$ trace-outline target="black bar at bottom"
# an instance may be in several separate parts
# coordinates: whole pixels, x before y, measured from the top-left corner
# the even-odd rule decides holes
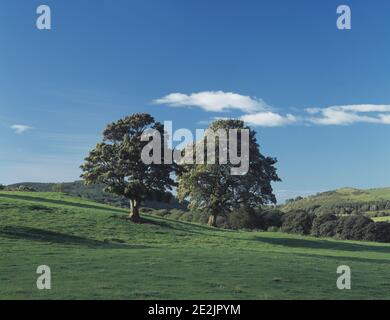
[[[8,311],[10,315],[26,314],[30,315],[35,313],[42,318],[55,319],[59,316],[63,317],[83,314],[98,313],[102,317],[112,319],[114,314],[121,313],[124,319],[214,319],[259,319],[274,316],[297,316],[304,318],[312,319],[318,316],[351,316],[351,313],[363,312],[369,310],[374,310],[379,313],[381,308],[387,311],[390,305],[390,301],[301,301],[288,301],[284,300],[278,301],[229,300],[182,301],[178,300],[148,301],[141,300],[121,301],[83,301],[79,300],[67,301],[29,301],[0,301],[0,307],[2,312]]]

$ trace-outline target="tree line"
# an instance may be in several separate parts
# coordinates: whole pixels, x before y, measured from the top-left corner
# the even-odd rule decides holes
[[[281,230],[282,232],[293,233],[304,235],[309,235],[317,237],[331,237],[343,240],[361,240],[381,242],[390,242],[390,223],[386,222],[375,222],[367,216],[361,215],[338,216],[332,213],[325,213],[315,214],[302,211],[292,211],[284,214],[283,213]]]

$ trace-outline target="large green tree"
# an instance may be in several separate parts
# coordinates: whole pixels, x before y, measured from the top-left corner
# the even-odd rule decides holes
[[[103,141],[97,144],[95,148],[89,152],[89,156],[85,158],[85,162],[81,167],[83,173],[81,176],[87,184],[102,183],[105,187],[105,191],[119,195],[129,199],[130,205],[130,212],[129,216],[132,221],[136,222],[140,221],[139,209],[143,200],[157,200],[162,201],[170,199],[171,193],[169,192],[175,184],[170,175],[175,167],[171,164],[164,164],[163,153],[153,149],[156,154],[153,154],[154,160],[159,160],[159,162],[146,163],[142,160],[141,155],[149,143],[149,139],[145,141],[141,136],[148,130],[159,133],[161,138],[158,143],[161,145],[161,151],[166,145],[166,139],[163,138],[164,134],[164,130],[163,125],[155,121],[151,115],[143,113],[138,113],[119,120],[116,122],[109,124],[103,133]]]
[[[226,216],[243,206],[252,207],[252,208],[269,203],[276,203],[276,199],[273,193],[271,182],[280,180],[274,166],[278,160],[273,158],[264,156],[260,153],[259,148],[254,131],[245,126],[243,122],[239,120],[219,120],[212,123],[209,128],[210,132],[217,132],[221,129],[226,131],[230,129],[236,129],[238,140],[237,148],[241,151],[241,136],[244,130],[249,133],[248,160],[249,167],[245,174],[238,175],[232,174],[232,169],[237,168],[237,164],[232,164],[230,160],[224,164],[220,162],[224,148],[220,148],[222,139],[214,139],[215,143],[215,150],[210,152],[209,148],[199,148],[200,143],[206,147],[210,136],[206,134],[203,140],[192,146],[194,153],[204,152],[204,163],[186,164],[182,166],[182,170],[178,174],[178,196],[181,201],[188,199],[191,210],[198,210],[208,214],[208,224],[211,226],[216,226],[216,221],[218,216],[222,215]],[[231,137],[227,134],[226,136],[229,156],[234,150],[230,149],[235,145],[231,143]],[[213,156],[215,157],[215,164],[208,163],[207,159]]]

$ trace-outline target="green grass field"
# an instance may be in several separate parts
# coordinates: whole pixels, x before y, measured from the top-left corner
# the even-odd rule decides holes
[[[383,217],[373,217],[372,220],[376,222],[390,222],[390,216],[387,216]]]
[[[204,226],[145,216],[145,223],[136,225],[124,219],[126,211],[89,201],[53,193],[0,192],[0,299],[7,299],[328,299],[390,299],[390,245],[303,237],[278,233],[244,232],[211,229]],[[336,266],[347,264],[352,268],[352,290],[342,291],[336,288]],[[40,265],[50,265],[52,276],[52,290],[38,290],[36,286],[36,268]]]

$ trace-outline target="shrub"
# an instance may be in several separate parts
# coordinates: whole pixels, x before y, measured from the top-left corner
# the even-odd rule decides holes
[[[4,185],[0,184],[0,190],[4,190],[6,187]]]
[[[362,240],[366,238],[366,231],[370,224],[375,223],[369,218],[364,216],[358,215],[350,215],[352,216],[343,217],[340,219],[336,229],[336,237],[340,239],[351,240]]]
[[[365,239],[366,240],[370,241],[383,242],[389,243],[390,241],[390,223],[384,222],[378,222],[376,223],[372,223],[366,228]]]
[[[332,213],[321,213],[323,214],[316,215],[313,221],[312,227],[311,230],[311,235],[317,237],[328,237],[333,232],[328,228],[334,227],[334,231],[332,236],[334,236],[337,227],[337,223],[332,223],[330,224],[326,222],[338,221],[337,220],[337,216]],[[326,224],[326,226],[322,226]]]
[[[275,227],[277,228],[281,227],[282,223],[281,219],[282,215],[280,211],[276,210],[261,211],[257,211],[251,208],[242,207],[229,215],[228,220],[228,227],[232,229],[251,229],[266,230],[271,227]]]
[[[338,220],[330,220],[332,221],[327,221],[320,226],[319,229],[319,237],[334,237],[336,234],[336,232],[338,224]]]
[[[256,219],[255,228],[265,230],[267,230],[272,227],[279,228],[282,226],[282,213],[276,210],[272,211],[268,211],[261,213],[257,214]]]
[[[233,211],[228,217],[228,226],[232,229],[250,229],[255,227],[256,215],[254,209],[246,207],[242,206],[244,207],[241,207],[237,210]]]
[[[280,230],[281,229],[275,226],[272,226],[268,228],[267,231],[270,232],[279,232]]]
[[[226,228],[224,229],[230,228],[228,219],[224,216],[218,216],[217,219],[216,224],[218,228]]]
[[[314,217],[313,214],[302,211],[293,211],[285,214],[282,219],[282,227],[281,229],[283,232],[300,234],[302,235],[306,235],[310,234],[311,229]]]

